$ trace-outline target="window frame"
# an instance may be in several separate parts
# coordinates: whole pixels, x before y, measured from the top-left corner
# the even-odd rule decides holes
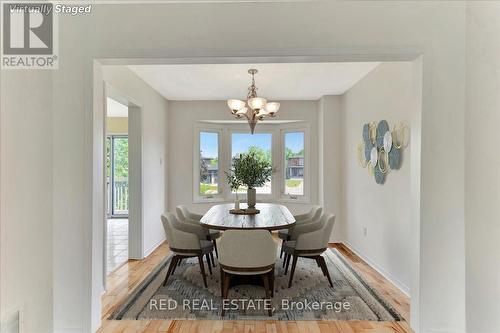
[[[232,126],[227,128],[228,144],[228,148],[229,162],[225,171],[229,170],[231,166],[232,156],[232,134],[249,134],[248,128]],[[275,154],[275,150],[276,136],[275,129],[271,128],[267,129],[269,125],[267,126],[261,126],[262,128],[256,128],[254,132],[256,134],[271,134],[271,156],[272,164],[275,165],[274,162],[276,159]],[[276,190],[275,173],[271,177],[271,193],[257,193],[257,202],[262,200],[271,201],[275,199]],[[225,197],[229,200],[236,201],[236,194],[234,193],[228,188],[227,192]],[[247,192],[238,194],[238,199],[241,201],[245,201],[247,197]]]
[[[221,157],[221,152],[223,151],[222,142],[223,132],[220,128],[220,126],[202,126],[204,127],[196,126],[194,133],[194,138],[193,167],[193,203],[212,202],[220,202],[224,197],[224,192],[225,176],[223,182],[223,161]],[[214,194],[204,195],[200,193],[200,145],[201,147],[200,136],[202,132],[207,133],[217,133],[218,136],[217,140],[218,152],[218,173],[219,173],[217,182],[218,188],[218,193]]]
[[[289,202],[310,203],[310,156],[309,133],[310,126],[302,124],[302,126],[297,126],[295,123],[295,126],[285,126],[280,129],[281,149],[281,163],[280,190],[279,195],[280,193],[279,201],[284,202]],[[304,133],[304,175],[303,180],[304,184],[303,186],[304,190],[302,195],[291,195],[285,193],[286,183],[286,172],[285,168],[286,166],[285,162],[286,142],[285,137],[287,133],[296,133],[300,132]]]
[[[254,133],[266,133],[272,135],[271,153],[273,164],[275,171],[271,178],[271,194],[257,194],[257,202],[294,203],[306,204],[310,203],[310,124],[304,120],[291,123],[272,124],[263,122],[258,124]],[[234,202],[236,198],[227,185],[225,173],[230,169],[232,157],[232,134],[236,133],[249,134],[248,124],[240,122],[236,123],[208,122],[200,121],[194,126],[193,183],[193,203],[213,203]],[[299,196],[284,195],[285,183],[285,132],[304,132],[304,194]],[[199,184],[200,182],[199,171],[200,132],[218,133],[219,176],[218,178],[219,194],[205,196],[199,194]],[[247,193],[242,193],[237,195],[240,201],[246,201]]]

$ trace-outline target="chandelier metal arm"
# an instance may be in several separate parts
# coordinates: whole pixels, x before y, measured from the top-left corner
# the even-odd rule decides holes
[[[228,100],[228,105],[232,114],[238,118],[245,116],[249,124],[252,134],[254,133],[254,129],[258,121],[261,121],[268,117],[275,117],[276,113],[279,109],[281,103],[273,102],[269,102],[264,98],[258,97],[257,92],[258,89],[255,83],[255,75],[258,71],[255,69],[249,69],[248,72],[252,77],[251,84],[248,88],[247,99],[246,104],[244,101],[232,99]]]

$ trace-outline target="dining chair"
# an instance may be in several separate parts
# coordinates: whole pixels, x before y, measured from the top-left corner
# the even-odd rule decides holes
[[[207,287],[206,275],[203,260],[203,256],[205,256],[207,261],[210,274],[212,274],[210,263],[210,255],[214,249],[213,245],[210,241],[200,239],[196,233],[178,229],[177,227],[181,224],[177,219],[173,213],[167,213],[161,216],[162,223],[165,230],[167,240],[169,247],[173,254],[163,285],[165,286],[170,276],[174,273],[178,263],[183,259],[197,256],[202,276],[205,287]]]
[[[293,276],[295,272],[297,261],[299,257],[315,260],[325,276],[328,280],[331,287],[333,286],[325,261],[325,259],[320,255],[327,250],[330,236],[335,222],[335,216],[330,214],[323,214],[319,223],[322,224],[322,228],[316,230],[299,234],[295,240],[286,241],[284,245],[284,251],[286,255],[286,262],[285,275],[287,274],[290,258],[293,257],[292,265],[288,287],[292,287]]]
[[[278,236],[282,241],[280,255],[281,259],[284,252],[283,251],[283,245],[285,241],[290,240],[290,232],[294,227],[309,223],[317,220],[320,218],[322,211],[322,207],[318,205],[311,207],[310,211],[304,214],[294,215],[295,221],[295,226],[289,229],[279,230],[278,232]]]
[[[176,210],[177,214],[180,220],[187,223],[194,224],[200,226],[200,222],[202,215],[197,214],[193,213],[184,205],[177,205]],[[212,241],[215,249],[216,255],[218,258],[218,251],[216,241],[221,235],[220,231],[212,229],[207,229],[203,228],[207,231],[206,239]]]
[[[271,233],[265,230],[226,230],[218,241],[219,253],[219,262],[221,277],[221,295],[223,299],[227,299],[230,284],[232,279],[236,276],[260,276],[265,290],[266,298],[269,299],[274,296],[274,270],[276,259],[277,244],[273,240]],[[269,316],[272,316],[272,309],[268,309]],[[225,310],[223,307],[222,312],[222,316],[224,316]]]

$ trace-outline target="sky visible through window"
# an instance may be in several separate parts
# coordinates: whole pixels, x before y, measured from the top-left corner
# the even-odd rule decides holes
[[[302,151],[303,153],[304,145],[304,132],[290,132],[285,134],[285,143],[286,147],[290,149],[293,153],[298,153]]]
[[[248,151],[249,147],[254,146],[260,148],[265,151],[271,151],[272,141],[272,134],[268,133],[257,133],[253,134],[241,133],[232,133],[232,155],[233,157]]]
[[[201,132],[200,135],[200,148],[202,157],[215,158],[219,157],[218,156],[218,133],[210,132]]]

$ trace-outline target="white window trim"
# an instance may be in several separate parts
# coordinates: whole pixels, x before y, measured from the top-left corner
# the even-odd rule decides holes
[[[271,178],[271,194],[257,194],[257,202],[278,202],[310,203],[310,126],[308,122],[301,122],[289,124],[271,124],[259,123],[254,133],[267,133],[272,134],[272,143],[271,150],[272,160],[275,171]],[[207,203],[234,202],[236,198],[236,194],[232,193],[226,183],[226,179],[225,172],[229,170],[231,166],[232,142],[231,138],[233,133],[249,133],[248,124],[208,123],[198,122],[194,128],[193,181],[193,203]],[[288,132],[304,132],[304,147],[305,151],[304,172],[304,195],[292,197],[284,194],[285,183],[284,174],[285,146],[284,134]],[[204,196],[199,194],[199,168],[200,132],[211,132],[218,133],[219,172],[218,185],[221,191],[216,195]],[[246,193],[242,193],[237,195],[240,201],[246,201]]]
[[[280,134],[281,161],[282,161],[281,171],[282,173],[280,183],[281,187],[279,192],[280,196],[279,201],[284,202],[310,203],[310,149],[310,124],[302,124],[302,126],[285,126],[281,127]],[[285,194],[285,187],[286,183],[285,176],[285,144],[285,133],[302,132],[304,133],[304,190],[303,195],[291,195]]]
[[[223,142],[221,126],[210,126],[195,126],[194,136],[193,167],[193,203],[212,202],[219,202],[224,200],[224,189],[225,179],[222,181],[223,168],[221,168],[221,153],[223,148],[221,143]],[[214,133],[218,133],[218,158],[219,160],[218,164],[219,171],[218,184],[219,194],[205,195],[200,194],[200,132]]]
[[[230,169],[231,165],[232,155],[232,134],[249,134],[248,126],[246,127],[241,127],[231,126],[225,129],[228,134],[227,141],[229,157],[229,163],[225,166],[227,167],[226,171]],[[276,166],[275,161],[277,160],[275,156],[276,133],[276,129],[272,128],[265,127],[263,128],[256,128],[254,132],[256,134],[271,134],[271,157],[273,166]],[[276,196],[277,191],[276,184],[276,174],[273,174],[271,178],[271,193],[267,194],[257,193],[257,201],[264,201],[268,202],[274,200]],[[236,194],[231,192],[229,188],[226,195],[227,199],[232,201],[236,200]],[[247,197],[247,193],[240,193],[237,198],[241,201],[245,201]]]

